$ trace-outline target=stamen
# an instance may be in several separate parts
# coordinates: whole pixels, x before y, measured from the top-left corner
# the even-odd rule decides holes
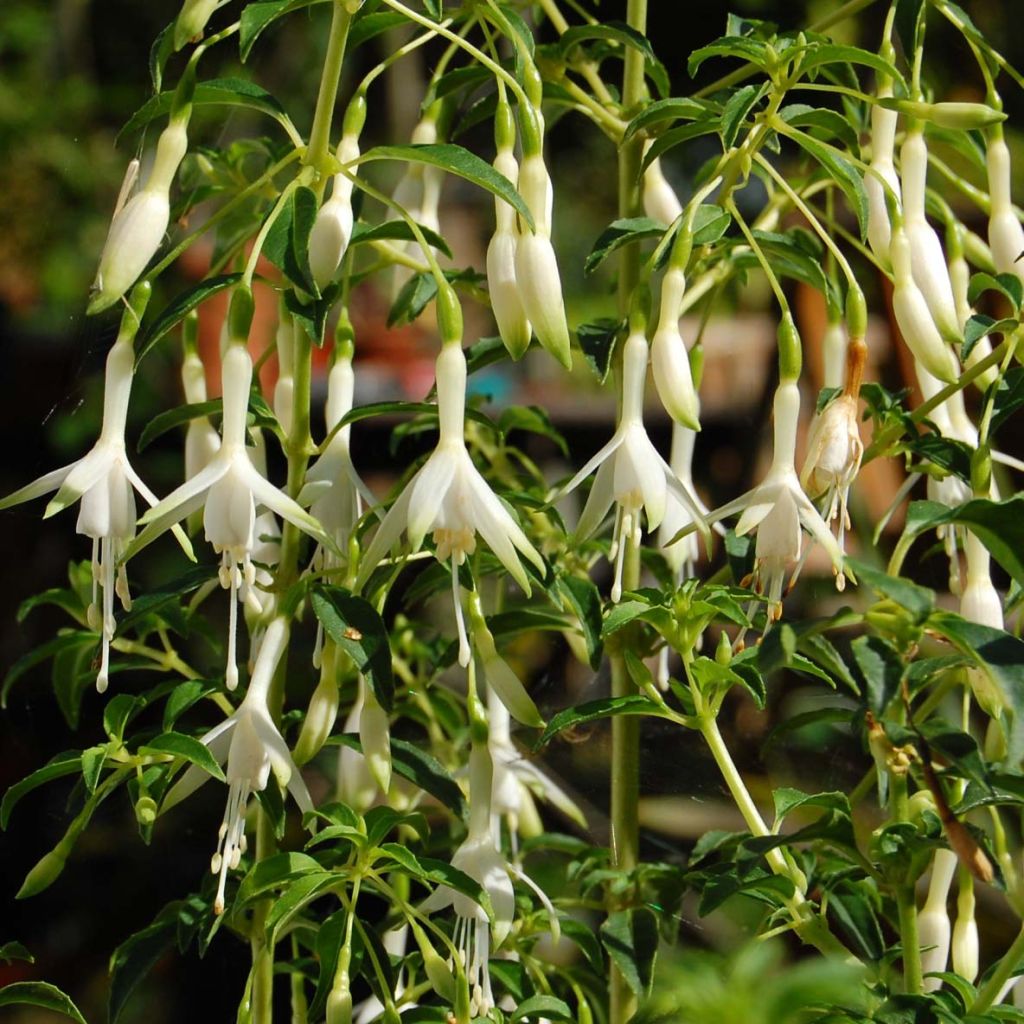
[[[451,562],[452,591],[459,645],[458,661],[461,667],[467,667],[471,656],[471,650],[465,626],[459,586],[458,569],[454,556]]]
[[[229,574],[230,580],[230,599],[229,622],[228,653],[226,671],[226,685],[228,690],[232,691],[238,686],[238,673],[236,659],[237,609],[237,594],[239,574],[235,562],[235,558],[233,554],[229,556],[230,562]]]

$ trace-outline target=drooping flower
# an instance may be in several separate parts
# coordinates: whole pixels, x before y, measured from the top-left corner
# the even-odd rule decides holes
[[[649,163],[643,175],[642,200],[645,214],[651,219],[665,225],[670,225],[678,218],[682,211],[682,206],[674,190],[665,177],[658,157]]]
[[[491,818],[492,765],[487,745],[474,743],[470,756],[470,821],[467,837],[452,856],[451,864],[476,881],[489,896],[494,913],[493,935],[495,946],[500,946],[512,928],[515,898],[507,861],[494,842]],[[488,965],[492,934],[491,925],[483,908],[469,897],[446,886],[439,886],[421,906],[428,914],[452,906],[457,917],[453,939],[470,987],[470,1010],[474,1017],[485,1016],[495,1006]]]
[[[412,551],[418,551],[427,533],[433,533],[438,560],[450,561],[459,643],[459,661],[464,666],[469,663],[470,649],[464,623],[457,569],[475,550],[478,532],[511,576],[528,595],[531,587],[519,555],[529,559],[543,574],[544,562],[526,535],[474,465],[466,447],[464,433],[466,361],[459,344],[444,344],[436,362],[437,399],[440,431],[437,447],[392,505],[362,557],[355,589],[363,587],[376,566],[405,531]]]
[[[708,519],[715,522],[741,512],[735,531],[738,537],[757,530],[753,583],[757,592],[765,594],[769,603],[768,616],[769,624],[780,617],[785,576],[790,567],[801,562],[803,528],[825,549],[832,562],[838,589],[843,589],[845,582],[842,552],[826,523],[805,493],[795,472],[794,464],[800,405],[799,387],[795,381],[783,379],[777,388],[774,399],[774,448],[772,464],[763,481],[747,493],[712,512]]]
[[[597,474],[575,530],[577,540],[585,540],[598,529],[612,505],[616,505],[615,524],[609,558],[615,562],[615,578],[611,592],[612,600],[617,601],[621,595],[624,554],[627,540],[639,545],[642,527],[639,512],[645,511],[648,530],[657,530],[664,517],[670,492],[686,508],[699,528],[706,529],[707,524],[699,501],[689,488],[679,480],[651,443],[643,423],[643,398],[649,348],[642,331],[633,331],[626,340],[623,355],[622,398],[619,422],[613,437],[558,493],[564,497],[597,469]]]
[[[234,713],[203,736],[201,741],[220,764],[226,764],[225,774],[229,790],[225,813],[218,835],[218,847],[211,860],[211,871],[220,876],[214,906],[215,913],[222,914],[225,904],[225,890],[228,871],[237,868],[247,846],[245,831],[246,812],[250,796],[266,789],[271,770],[282,788],[286,787],[303,813],[312,809],[312,802],[304,782],[268,709],[267,700],[274,673],[286,647],[289,628],[287,619],[278,617],[269,624],[245,697]],[[172,788],[164,800],[162,811],[166,811],[190,795],[212,776],[193,764]]]
[[[945,971],[950,950],[951,927],[947,906],[948,893],[957,864],[956,854],[952,850],[940,849],[934,853],[931,877],[925,903],[918,915],[919,943],[921,950],[921,969],[924,976],[922,988],[926,992],[938,991],[942,985],[942,979],[926,975]]]
[[[113,609],[115,592],[126,610],[130,610],[131,602],[123,557],[136,531],[136,508],[133,487],[151,507],[158,499],[137,475],[127,458],[124,435],[134,369],[133,329],[125,329],[108,354],[106,362],[103,419],[99,438],[91,450],[78,461],[44,475],[0,501],[0,510],[57,491],[44,510],[45,519],[77,501],[81,504],[75,531],[92,539],[92,601],[88,610],[88,622],[101,633],[101,662],[96,683],[98,692],[106,691],[109,677],[109,650],[116,626]],[[142,309],[126,310],[125,319],[136,326]],[[191,547],[180,529],[176,537],[191,556]],[[102,609],[96,603],[101,591]]]
[[[699,415],[700,405],[689,362],[689,355],[679,329],[679,311],[686,284],[685,274],[682,268],[671,266],[666,272],[662,282],[658,325],[651,342],[651,360],[654,383],[665,409],[675,421],[694,431],[700,430]]]
[[[532,328],[524,307],[524,302],[516,275],[516,252],[519,241],[515,211],[504,200],[495,197],[495,230],[488,245],[486,260],[489,298],[500,336],[511,356],[517,360],[526,352],[531,340]],[[493,166],[515,185],[519,177],[519,168],[511,146],[498,149]]]
[[[960,614],[968,621],[994,629],[1003,630],[1005,625],[1001,598],[991,579],[991,558],[988,550],[974,534],[967,531],[964,544],[967,567],[967,579],[961,595]],[[967,670],[968,680],[975,698],[988,715],[994,718],[1001,716],[1007,704],[1007,698],[988,672],[983,668],[972,667]]]
[[[699,544],[695,533],[690,533],[675,541],[672,540],[682,529],[696,523],[690,510],[670,491],[667,498],[665,513],[658,534],[658,545],[678,581],[694,576],[696,563],[699,556]],[[685,489],[693,495],[699,510],[705,518],[710,513],[697,496],[692,477],[692,465],[696,436],[694,431],[676,422],[673,427],[669,466]]]
[[[987,145],[987,165],[990,205],[988,228],[988,239],[997,272],[1014,274],[1024,283],[1024,262],[1020,259],[1024,251],[1024,230],[1012,205],[1010,153],[1000,125],[990,130]]]
[[[267,481],[254,465],[245,444],[247,413],[253,366],[245,344],[231,344],[223,358],[223,443],[213,460],[192,479],[185,482],[141,518],[144,528],[126,553],[126,557],[133,555],[187,515],[203,506],[205,537],[222,557],[220,576],[222,586],[231,591],[226,682],[229,689],[234,689],[238,680],[236,659],[237,601],[255,598],[256,568],[251,560],[257,544],[256,523],[258,506],[270,509],[323,544],[333,545],[317,521],[297,503]]]
[[[874,253],[884,267],[888,267],[890,262],[891,229],[886,200],[886,185],[898,197],[900,193],[900,183],[893,161],[898,112],[874,103],[871,109],[871,150],[870,171],[864,175],[864,185],[868,200],[868,241]],[[892,84],[888,77],[882,77],[879,82],[878,93],[879,99],[892,96]]]
[[[962,341],[963,336],[957,321],[956,309],[946,261],[941,242],[925,216],[926,179],[928,160],[927,148],[922,127],[908,129],[901,151],[901,178],[904,226],[910,249],[913,276],[926,302],[936,327],[945,340],[955,343]]]
[[[551,241],[552,191],[550,179],[541,151],[525,155],[519,171],[519,190],[534,219],[534,231],[524,230],[519,233],[515,254],[515,273],[524,311],[541,345],[567,368],[571,367],[570,343],[558,265]]]
[[[345,174],[340,172],[333,177],[331,196],[320,208],[309,236],[309,262],[314,281],[321,290],[332,281],[344,256],[351,238],[353,227],[353,214],[352,203],[353,181]],[[337,152],[337,159],[343,164],[348,164],[360,156],[358,137],[345,134],[340,141]]]
[[[171,185],[188,147],[187,131],[188,109],[181,114],[173,117],[159,138],[155,160],[144,186],[129,198],[138,170],[137,162],[129,167],[102,252],[87,313],[97,313],[116,303],[138,279],[161,244],[169,222]]]

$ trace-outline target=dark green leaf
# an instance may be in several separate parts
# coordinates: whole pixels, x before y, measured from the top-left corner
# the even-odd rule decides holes
[[[81,766],[81,751],[69,751],[56,755],[46,764],[11,786],[5,793],[0,808],[0,829],[6,829],[12,811],[21,798],[41,785],[58,778],[78,773]]]
[[[83,780],[89,793],[94,793],[100,779],[106,758],[107,748],[105,744],[86,749],[82,752],[81,761]]]
[[[235,285],[242,277],[242,273],[231,273],[205,279],[178,296],[162,310],[159,316],[140,331],[136,344],[138,361],[142,360],[149,351],[171,330],[193,310],[209,297]]]
[[[876,592],[894,601],[909,612],[917,623],[922,623],[934,607],[936,594],[930,590],[902,577],[891,576],[860,561],[847,558],[848,563],[852,566],[859,581],[872,588]]]
[[[976,304],[980,295],[987,291],[997,291],[1005,297],[1015,312],[1019,311],[1024,299],[1024,286],[1016,275],[1008,273],[1004,273],[993,276],[987,273],[975,273],[970,279],[968,295],[968,300],[972,306]]]
[[[108,1000],[108,1019],[111,1024],[116,1024],[131,994],[160,958],[174,946],[178,921],[177,904],[169,904],[160,913],[151,925],[134,934],[115,950],[110,960],[110,986]]]
[[[498,419],[498,428],[504,436],[514,431],[521,430],[543,436],[554,442],[565,457],[569,458],[569,449],[564,437],[552,423],[546,411],[539,406],[528,406],[512,405],[503,409]]]
[[[586,361],[601,383],[605,382],[610,369],[615,343],[622,326],[621,322],[608,318],[603,318],[591,322],[579,324],[576,330],[577,339]]]
[[[753,108],[768,91],[769,83],[765,82],[760,84],[749,84],[734,91],[724,106],[721,119],[721,132],[723,143],[726,149],[732,148],[747,117]]]
[[[617,21],[608,21],[603,23],[574,26],[563,32],[559,39],[558,45],[563,55],[568,58],[573,47],[585,41],[600,40],[617,43],[638,50],[644,57],[645,71],[654,83],[658,94],[665,97],[670,87],[665,69],[657,59],[647,38],[628,25]]]
[[[164,753],[182,758],[201,768],[219,781],[226,781],[223,771],[209,749],[199,739],[176,732],[168,732],[155,737],[139,750],[140,754]]]
[[[256,40],[265,28],[278,18],[293,11],[325,0],[258,0],[246,4],[241,13],[239,36],[239,51],[242,62],[246,61]]]
[[[308,260],[308,249],[309,237],[319,209],[315,193],[305,186],[299,186],[292,191],[283,207],[277,214],[265,238],[262,254],[282,271],[293,284],[316,298],[320,293],[312,277]]]
[[[837,112],[828,108],[815,108],[806,104],[794,103],[781,108],[778,115],[793,127],[810,129],[818,133],[817,137],[825,141],[837,140],[854,152],[858,151],[859,144],[856,131],[847,119]]]
[[[542,1018],[571,1021],[575,1020],[575,1016],[564,1001],[554,996],[540,994],[529,997],[518,1004],[513,1015],[509,1018],[511,1022],[535,1018]]]
[[[645,131],[649,126],[671,120],[683,120],[696,121],[713,116],[714,112],[708,103],[688,98],[673,98],[655,101],[649,104],[629,122],[623,137],[624,143],[638,132]]]
[[[22,960],[31,963],[35,963],[35,958],[23,944],[15,940],[12,940],[0,945],[0,959],[9,964],[16,960]]]
[[[573,612],[577,619],[586,645],[591,668],[596,670],[599,666],[602,654],[602,611],[600,594],[595,584],[588,578],[560,574],[556,579],[556,587],[562,599],[562,605]]]
[[[880,636],[861,636],[852,641],[851,648],[858,671],[863,683],[868,707],[877,716],[881,716],[897,692],[905,668],[894,647]]]
[[[665,233],[665,226],[647,217],[633,217],[614,221],[598,237],[584,263],[584,272],[588,274],[593,273],[607,257],[627,244],[649,238],[660,237]]]
[[[355,224],[349,246],[378,240],[418,241],[409,224],[403,220],[394,220],[375,225],[369,225],[361,220]],[[444,238],[427,226],[420,224],[419,227],[427,242],[448,257],[452,259],[452,254]]]
[[[754,64],[764,70],[773,58],[767,45],[760,41],[740,36],[726,36],[692,52],[688,59],[688,73],[693,78],[705,60],[711,57],[726,57],[739,59]]]
[[[867,193],[864,188],[862,176],[846,158],[803,132],[799,132],[794,135],[794,140],[818,162],[841,188],[847,197],[857,217],[862,239],[866,238],[868,211]]]
[[[621,697],[604,698],[565,709],[552,717],[536,744],[537,748],[542,747],[561,731],[600,719],[621,715],[647,715],[657,717],[666,717],[660,706],[645,696],[634,694]]]
[[[825,43],[816,43],[807,52],[800,62],[800,71],[805,72],[823,65],[832,63],[849,64],[854,63],[869,67],[880,74],[898,82],[902,82],[902,76],[894,64],[886,60],[876,53],[854,46]],[[849,147],[856,152],[859,147],[856,141]]]
[[[86,1024],[85,1019],[69,996],[52,984],[40,981],[22,981],[11,983],[0,989],[0,1006],[32,1006],[68,1017],[82,1024]]]
[[[533,218],[525,202],[510,182],[489,164],[463,147],[451,144],[410,144],[373,147],[361,157],[363,162],[384,159],[423,163],[437,167],[470,181],[504,200],[516,210],[532,231],[534,227]]]
[[[351,658],[357,668],[365,677],[380,705],[387,711],[391,711],[394,699],[394,686],[388,633],[381,616],[369,602],[339,587],[321,585],[314,589],[311,600],[314,611],[329,637]]]
[[[974,314],[968,319],[964,333],[964,341],[961,347],[960,358],[965,363],[977,344],[983,338],[994,333],[1006,335],[1013,332],[1018,327],[1018,320],[1010,318],[997,321],[991,317],[981,314]]]
[[[600,937],[602,943],[631,989],[640,999],[649,994],[653,978],[658,942],[657,918],[646,907],[612,912],[600,926]]]
[[[1016,366],[1009,369],[999,382],[994,398],[993,413],[990,426],[991,431],[996,431],[1006,420],[1010,416],[1024,405],[1024,368]]]
[[[212,79],[198,83],[195,90],[193,102],[196,106],[213,105],[241,106],[265,113],[280,122],[286,119],[285,111],[273,95],[254,83],[240,78]],[[166,117],[170,112],[175,91],[169,90],[151,98],[135,112],[122,129],[122,133],[132,132],[141,128],[156,119]]]
[[[98,646],[99,639],[96,633],[84,630],[69,630],[61,632],[55,637],[22,656],[10,667],[0,687],[0,707],[6,707],[7,698],[11,687],[30,669],[66,651],[83,651]]]
[[[140,435],[137,444],[137,451],[141,453],[154,440],[168,431],[197,418],[214,415],[219,416],[222,410],[222,400],[217,398],[198,403],[185,404],[159,413],[147,422]]]

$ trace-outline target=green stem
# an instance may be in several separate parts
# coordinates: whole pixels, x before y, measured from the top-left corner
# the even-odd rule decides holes
[[[995,1003],[1005,984],[1017,969],[1024,957],[1024,926],[1021,931],[978,992],[973,1004],[969,1007],[968,1014],[972,1016],[983,1014]]]
[[[351,16],[343,0],[334,0],[329,37],[309,142],[304,160],[306,164],[314,167],[322,176],[329,172],[326,164],[331,126],[341,73]]]
[[[293,498],[297,496],[303,485],[310,456],[315,449],[312,440],[310,428],[310,418],[312,342],[304,329],[295,330],[294,392],[292,421],[285,447],[288,462],[287,479],[287,493]],[[301,538],[299,528],[285,521],[282,532],[281,553],[277,583],[288,586],[298,578],[298,555]]]
[[[923,991],[923,978],[914,879],[910,878],[903,881],[895,887],[899,924],[905,991],[909,994],[917,995]],[[890,793],[891,821],[902,822],[909,820],[908,782],[906,773],[890,770]]]

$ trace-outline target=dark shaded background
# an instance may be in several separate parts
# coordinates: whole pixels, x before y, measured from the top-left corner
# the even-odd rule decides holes
[[[114,138],[121,124],[148,95],[147,53],[150,42],[177,10],[168,0],[5,0],[0,6],[0,340],[5,360],[0,426],[5,442],[0,474],[2,494],[86,451],[98,426],[101,366],[116,326],[111,317],[85,320],[85,300],[121,175],[139,140]],[[103,1020],[107,961],[117,943],[150,921],[162,904],[193,890],[207,866],[223,804],[224,789],[210,785],[183,811],[161,820],[149,849],[139,840],[127,800],[116,796],[98,812],[57,885],[24,905],[12,902],[24,873],[64,832],[66,783],[43,788],[16,810],[8,833],[0,837],[0,942],[18,938],[34,952],[39,963],[0,969],[0,981],[43,976],[70,992],[91,1020]],[[88,557],[88,542],[73,533],[73,511],[41,523],[41,502],[0,514],[0,664],[5,668],[51,636],[63,619],[45,609],[16,624],[17,605],[38,590],[64,583],[68,559]],[[611,310],[610,276],[585,296],[579,266],[592,241],[614,214],[613,154],[605,141],[571,117],[550,134],[560,243],[573,321]],[[202,961],[163,959],[123,1020],[232,1020],[249,961],[245,946],[222,939]],[[73,735],[55,709],[45,666],[18,682],[0,719],[0,790],[62,750],[101,741],[102,698],[86,693],[80,731]],[[778,0],[652,0],[650,36],[679,94],[694,89],[684,70],[687,53],[722,32],[727,9],[797,27],[835,9],[839,2]],[[245,71],[281,99],[302,131],[307,127],[319,73],[325,10],[290,16],[258,44]],[[720,414],[704,433],[708,450],[732,455],[733,475],[714,480],[708,463],[697,468],[702,487],[737,494],[756,461],[753,408],[740,417]],[[965,46],[940,18],[931,19],[926,76],[943,98],[980,99],[976,72]],[[680,744],[677,732],[670,742],[682,772],[644,771],[646,792],[717,792],[718,784],[695,743]],[[1019,5],[1011,0],[966,0],[964,7],[1011,61],[1024,64]],[[173,352],[151,358],[136,390],[130,426],[136,433],[153,412],[179,400]],[[390,140],[406,138],[420,93],[415,74],[402,73],[376,95],[398,127]],[[586,798],[603,807],[602,746],[596,741],[590,752],[555,752],[557,763],[576,777]],[[143,474],[158,493],[167,493],[180,470],[176,438],[148,452]],[[195,136],[210,144],[254,130],[253,123],[235,114],[219,129],[221,111],[196,113]],[[611,425],[577,417],[565,423],[578,462],[606,437]],[[885,6],[881,2],[835,32],[853,43],[875,47]],[[666,171],[685,197],[688,178],[711,152],[696,144],[669,157]],[[359,435],[356,462],[377,470],[389,460],[383,428],[366,427]],[[818,771],[843,785],[860,753],[838,743]],[[446,195],[486,227],[489,208],[452,187]],[[139,581],[172,572],[166,551],[137,569]],[[1023,124],[1024,105],[1016,87],[1003,85],[1011,125]],[[667,739],[655,726],[648,736],[654,766]],[[381,142],[381,117],[370,119],[364,142]],[[649,837],[652,852],[671,855],[673,842]],[[208,76],[234,73],[217,58],[203,69]],[[726,70],[712,61],[703,70],[700,85]],[[466,143],[488,153],[489,129]],[[607,18],[621,17],[621,4],[602,3]],[[164,284],[153,305],[161,306],[174,292]],[[739,707],[733,729],[747,729]],[[130,677],[118,676],[113,685],[131,687]],[[667,443],[664,425],[655,439]],[[437,52],[426,50],[427,68]]]

